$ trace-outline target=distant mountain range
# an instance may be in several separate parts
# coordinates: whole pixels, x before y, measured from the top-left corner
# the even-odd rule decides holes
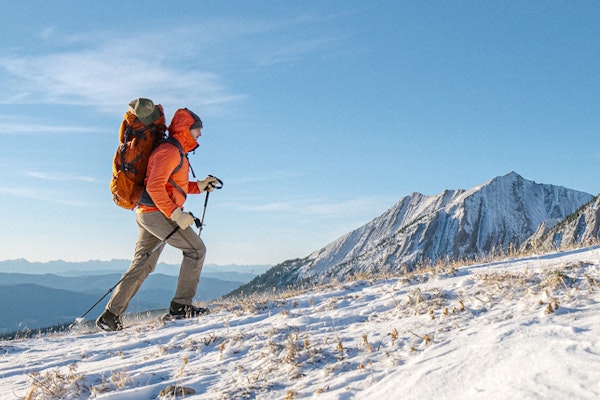
[[[114,274],[80,277],[63,277],[51,274],[43,275],[13,274],[0,273],[0,335],[26,328],[34,330],[43,327],[71,322],[80,316],[111,288],[120,279],[121,275]],[[178,277],[159,274],[151,274],[131,302],[128,313],[167,308],[174,293]],[[223,281],[211,278],[201,278],[196,300],[205,301],[217,298],[239,287],[243,282]],[[102,310],[108,300],[107,296],[87,318],[95,318]]]
[[[420,267],[428,266],[440,260],[472,259],[478,256],[519,248],[537,233],[544,232],[546,241],[556,244],[570,237],[574,240],[586,237],[597,237],[598,230],[597,205],[591,201],[595,198],[590,194],[548,184],[539,184],[525,179],[514,171],[468,190],[446,190],[435,196],[427,196],[417,192],[403,198],[380,216],[334,241],[304,258],[285,261],[237,289],[230,296],[276,289],[281,290],[291,286],[336,280],[343,281],[358,274],[369,274],[396,271],[410,271]],[[587,211],[585,222],[570,215],[582,207]],[[560,232],[548,233],[550,228],[563,227]]]
[[[117,273],[122,274],[129,266],[130,260],[115,259],[107,261],[96,260],[92,260],[81,262],[75,262],[59,260],[44,262],[31,262],[25,259],[16,259],[0,261],[0,272],[8,272],[28,274],[54,274],[62,276],[71,276],[102,275],[108,273]],[[202,276],[211,277],[224,280],[243,281],[249,280],[253,277],[268,270],[272,265],[227,265],[205,264],[202,272]],[[176,276],[179,271],[179,265],[168,264],[164,263],[158,263],[154,273],[159,273]]]
[[[32,263],[25,260],[0,261],[0,335],[27,329],[34,330],[44,327],[73,322],[75,318],[79,317],[112,287],[120,278],[129,265],[128,261],[122,260],[81,262],[77,263],[58,261],[43,263]],[[257,265],[251,266],[225,266],[205,265],[196,297],[196,301],[208,301],[228,293],[268,269],[268,266]],[[156,270],[171,272],[170,275],[158,272],[151,274],[131,302],[128,312],[138,312],[166,308],[175,291],[179,266],[162,264]],[[107,296],[87,318],[95,318],[107,301]]]
[[[7,286],[0,286],[0,334],[5,334],[16,331],[30,330],[72,322],[85,311],[81,309],[87,304],[92,305],[97,299],[92,296],[60,289],[55,289],[33,284],[19,284]]]

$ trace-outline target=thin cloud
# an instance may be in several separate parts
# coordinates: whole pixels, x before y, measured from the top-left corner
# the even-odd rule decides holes
[[[64,181],[71,182],[82,182],[95,183],[99,181],[92,177],[85,176],[81,176],[65,174],[57,174],[55,173],[51,175],[40,172],[32,171],[27,171],[23,173],[29,177],[47,181],[64,182]]]
[[[170,102],[199,104],[205,108],[217,110],[243,100],[246,96],[229,91],[218,74],[204,69],[200,66],[181,63],[169,56],[170,50],[165,42],[162,48],[159,42],[154,42],[152,37],[130,35],[126,41],[106,37],[102,45],[94,47],[94,41],[87,50],[80,50],[81,44],[77,45],[77,50],[64,51],[59,53],[36,56],[11,55],[0,58],[0,71],[4,71],[7,88],[1,103],[44,103],[89,106],[97,107],[108,112],[121,111],[123,103],[141,93],[148,97],[160,98],[162,104]],[[152,42],[152,57],[142,50],[147,49]],[[122,38],[121,33],[115,36]]]
[[[303,59],[311,55],[324,50],[334,48],[339,41],[339,39],[334,37],[318,37],[310,39],[303,39],[290,43],[275,45],[270,51],[263,54],[258,58],[258,61],[261,66],[270,66],[275,64],[279,64],[295,62]]]
[[[328,27],[331,22],[340,16],[332,15],[328,16],[314,15],[301,15],[294,18],[284,19],[274,21],[258,20],[243,20],[221,21],[211,27],[211,31],[219,32],[219,36],[215,37],[216,42],[228,39],[227,48],[231,50],[228,54],[233,54],[238,58],[242,57],[247,59],[249,63],[260,67],[297,62],[303,59],[319,57],[329,57],[334,54],[338,55],[345,50],[345,43],[348,38],[342,33],[331,35],[331,31],[322,27]]]
[[[332,201],[321,199],[294,199],[287,201],[269,202],[250,205],[241,203],[236,205],[228,203],[228,207],[236,207],[239,211],[294,214],[304,216],[329,217],[336,217],[352,215],[357,216],[372,214],[375,212],[379,212],[392,204],[389,198],[367,197],[337,201]]]
[[[129,99],[131,93],[145,93],[152,91],[164,102],[174,101],[185,102],[182,97],[189,97],[188,101],[194,100],[194,104],[214,107],[228,104],[240,100],[244,96],[227,93],[217,75],[208,72],[184,71],[155,62],[151,63],[144,59],[129,55],[121,62],[115,62],[111,60],[125,58],[109,48],[98,52],[84,52],[20,58],[0,59],[0,66],[19,82],[18,92],[9,97],[5,102],[42,102],[56,104],[95,106],[105,110],[112,110],[116,103],[121,110],[124,98]],[[159,97],[156,88],[168,88]]]
[[[227,86],[222,70],[224,65],[244,59],[250,64],[261,66],[295,61],[318,54],[329,54],[343,40],[320,33],[318,27],[326,24],[329,17],[300,16],[294,19],[267,22],[258,20],[224,19],[205,21],[200,26],[192,25],[161,29],[160,33],[105,31],[65,35],[50,26],[39,33],[41,40],[62,49],[58,52],[32,56],[15,53],[0,57],[0,77],[4,76],[5,91],[0,98],[0,103],[9,104],[40,103],[91,106],[108,113],[122,112],[122,105],[138,95],[159,99],[162,105],[177,107],[184,103],[202,106],[205,114],[221,114],[231,107],[247,100],[247,95],[236,92]]]
[[[89,201],[68,199],[56,197],[54,194],[36,189],[17,187],[0,187],[0,193],[16,197],[29,199],[42,200],[46,202],[51,202],[69,206],[84,207],[89,207]]]
[[[101,132],[101,130],[96,128],[90,127],[58,125],[39,123],[30,121],[30,117],[26,118],[17,116],[0,115],[0,134],[52,134],[77,133],[88,133]]]

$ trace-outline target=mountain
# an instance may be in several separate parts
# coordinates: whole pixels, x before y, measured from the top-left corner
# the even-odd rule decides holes
[[[45,262],[30,262],[24,259],[0,261],[0,334],[5,334],[16,330],[27,329],[33,330],[52,325],[70,323],[84,312],[119,281],[129,264],[128,260],[69,262],[60,260]],[[206,264],[203,269],[195,301],[206,301],[217,298],[232,291],[269,268],[264,265],[224,265]],[[127,312],[132,313],[166,308],[172,297],[177,284],[179,266],[160,263],[155,272],[150,275],[131,302]],[[108,298],[96,307],[98,311],[105,305]],[[27,303],[27,313],[20,312]],[[95,316],[96,310],[90,316]]]
[[[600,196],[599,195],[562,221],[551,221],[547,224],[542,224],[534,234],[521,246],[525,249],[534,249],[542,251],[546,251],[580,245],[587,243],[596,243],[600,237]]]
[[[67,277],[51,274],[30,274],[0,273],[0,281],[3,286],[26,284],[33,284],[50,288],[61,289],[84,294],[88,294],[96,296],[103,294],[121,278],[122,274],[111,274],[73,277]],[[199,285],[197,295],[197,300],[203,301],[212,299],[218,297],[227,291],[239,286],[243,283],[234,281],[224,281],[217,279],[202,276]],[[173,295],[179,277],[157,273],[152,273],[148,277],[139,291],[143,294],[144,290],[155,290],[160,289]]]
[[[285,261],[236,290],[231,295],[284,288],[305,283],[314,283],[335,280],[343,281],[352,276],[363,274],[383,273],[393,271],[408,271],[432,264],[440,260],[470,259],[492,253],[517,248],[538,230],[540,224],[552,221],[561,221],[593,198],[590,194],[548,184],[540,184],[525,179],[514,171],[468,190],[445,190],[434,197],[418,193],[405,197],[380,216],[304,258]]]
[[[130,263],[130,260],[115,259],[107,261],[94,260],[90,260],[82,262],[75,262],[59,260],[44,262],[31,262],[25,259],[0,260],[0,273],[45,274],[49,273],[64,276],[75,276],[104,275],[112,273],[122,274],[128,267]],[[247,282],[257,275],[264,272],[270,268],[270,265],[227,265],[205,264],[202,273],[202,277],[210,277],[226,281]],[[161,262],[156,266],[155,273],[161,273],[166,275],[177,276],[179,269],[179,265],[169,264]]]
[[[98,299],[93,296],[61,289],[48,288],[34,284],[18,284],[9,286],[0,286],[0,334],[21,330],[41,328],[71,322],[85,311],[81,309],[87,304],[91,305]]]
[[[28,274],[0,273],[0,335],[23,329],[34,329],[60,324],[70,323],[80,316],[100,298],[121,278],[121,274],[111,274],[92,276],[67,277],[50,274]],[[172,299],[177,283],[178,277],[153,273],[146,280],[130,304],[127,313],[132,313],[166,308]],[[202,276],[195,300],[206,301],[217,298],[239,287],[243,282],[225,281]],[[108,300],[108,296],[90,314],[90,318],[96,318]]]

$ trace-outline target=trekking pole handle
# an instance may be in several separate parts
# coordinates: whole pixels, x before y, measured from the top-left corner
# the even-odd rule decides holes
[[[197,228],[201,228],[203,224],[201,220],[195,216],[193,216],[195,215],[191,212],[188,213],[193,217],[195,225]]]
[[[212,182],[209,184],[215,189],[221,189],[223,186],[223,181],[215,176],[209,174],[208,176],[217,180],[217,182],[216,184]]]

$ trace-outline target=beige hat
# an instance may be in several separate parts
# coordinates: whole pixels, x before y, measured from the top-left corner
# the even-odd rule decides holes
[[[145,98],[137,98],[139,99],[132,100],[129,104],[131,113],[132,112],[138,117],[139,121],[146,125],[149,125],[161,116],[161,112],[154,104],[152,100]]]

